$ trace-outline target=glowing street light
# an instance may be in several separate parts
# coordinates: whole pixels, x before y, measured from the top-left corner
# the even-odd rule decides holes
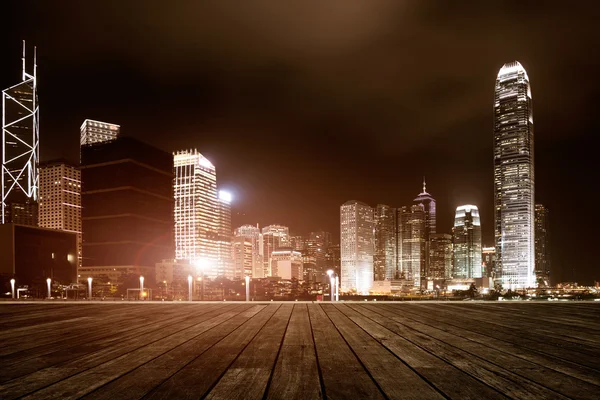
[[[249,290],[250,276],[248,275],[245,276],[246,290],[246,302],[250,301],[249,300]]]
[[[16,298],[15,297],[15,279],[11,279],[10,281],[11,285],[11,289],[12,299]]]
[[[334,276],[333,278],[334,271],[330,269],[330,270],[327,271],[327,275],[328,275],[330,279],[330,283],[331,295],[330,301],[334,301]]]
[[[192,301],[192,284],[193,278],[190,274],[188,277],[188,293],[189,293],[188,297],[190,302]]]
[[[93,278],[92,277],[88,277],[87,279],[88,283],[88,288],[89,294],[88,299],[92,300],[92,282]]]
[[[144,282],[144,277],[142,276],[141,275],[139,279],[140,281],[140,299],[143,300],[143,296]]]
[[[335,301],[339,301],[339,276],[336,275],[335,280]]]
[[[48,294],[47,298],[50,299],[51,295],[51,278],[47,278],[46,283],[47,281],[47,288]]]

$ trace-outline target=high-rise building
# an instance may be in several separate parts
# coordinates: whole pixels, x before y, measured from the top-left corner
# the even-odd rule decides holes
[[[219,215],[218,246],[219,250],[218,259],[218,275],[230,279],[234,279],[234,271],[231,248],[232,238],[231,213],[231,207],[232,195],[228,192],[221,189],[218,193]]]
[[[319,282],[321,278],[317,278],[316,275],[322,275],[326,274],[325,264],[326,252],[327,248],[330,246],[331,240],[331,235],[329,232],[321,231],[311,232],[310,233],[305,243],[305,247],[307,256],[314,260],[315,265],[314,269],[315,277]]]
[[[65,231],[75,233],[77,237],[78,261],[77,266],[81,267],[82,247],[82,238],[81,173],[79,168],[64,160],[53,160],[39,165],[39,194],[38,223],[40,227]]]
[[[387,205],[379,204],[374,208],[374,281],[392,280],[396,274],[396,213],[395,209]]]
[[[276,224],[272,224],[263,228],[261,236],[262,240],[262,255],[264,263],[264,277],[272,276],[271,268],[272,264],[270,259],[272,252],[281,248],[286,248],[290,247],[290,240],[289,229],[288,227]]]
[[[485,245],[482,249],[482,276],[485,277],[495,278],[497,274],[496,269],[496,251],[495,247],[485,247]]]
[[[536,278],[539,285],[547,286],[550,285],[551,263],[549,242],[550,238],[549,213],[548,208],[541,204],[535,204],[535,252]]]
[[[482,278],[482,261],[481,228],[479,212],[477,207],[473,205],[463,205],[456,208],[453,232],[453,241],[454,259],[453,278],[457,279]]]
[[[251,276],[254,278],[264,278],[264,266],[262,257],[260,228],[258,226],[248,225],[244,225],[235,229],[234,234],[234,238],[242,238],[251,243],[252,249],[252,263]]]
[[[0,223],[12,223],[31,226],[37,226],[37,209],[39,176],[38,172],[39,154],[39,106],[37,90],[37,68],[35,50],[33,62],[33,74],[27,73],[25,65],[25,41],[23,41],[22,68],[22,78],[20,82],[2,91],[2,144],[0,181]]]
[[[116,139],[119,135],[120,131],[120,126],[115,124],[86,119],[80,127],[80,144],[81,146],[109,141]]]
[[[270,268],[271,272],[271,276],[280,278],[285,280],[289,280],[293,279],[302,280],[304,279],[303,270],[303,261],[302,254],[289,248],[274,250],[271,255],[270,260],[271,264]]]
[[[398,209],[398,217],[401,223],[402,267],[401,274],[404,279],[411,282],[414,287],[421,288],[421,281],[425,276],[426,244],[426,213],[422,204],[405,207]]]
[[[297,251],[298,251],[302,252],[306,250],[307,244],[307,239],[304,237],[300,235],[296,235],[294,236],[290,236],[290,247]]]
[[[433,279],[450,279],[452,275],[453,247],[452,235],[437,233],[430,236],[430,244],[429,251],[430,255],[429,259],[430,263],[429,274],[428,278]]]
[[[519,62],[515,61],[504,65],[500,70],[495,84],[494,123],[494,202],[495,210],[494,219],[498,278],[504,287],[517,288],[536,287],[535,277],[534,186],[535,181],[534,168],[534,133],[532,111],[532,99],[529,79],[525,70]]]
[[[219,238],[222,211],[217,189],[216,167],[205,157],[194,149],[179,151],[174,154],[175,180],[174,187],[175,209],[175,230],[176,260],[186,260],[202,269],[203,274],[213,278],[223,274],[221,268]]]
[[[332,270],[336,273],[340,275],[341,267],[341,249],[339,244],[335,245],[331,245],[327,248],[325,256],[325,262],[324,269],[325,271]],[[324,277],[321,277],[321,280],[317,279],[318,282],[325,282]]]
[[[341,238],[340,246],[341,262],[341,290],[345,292],[355,291],[359,293],[367,293],[372,289],[373,283],[374,228],[373,211],[371,207],[359,201],[352,200],[343,204],[340,208],[340,216]]]
[[[253,251],[252,242],[245,238],[240,236],[233,237],[232,246],[232,252],[234,275],[234,279],[242,279],[246,276],[252,277],[253,265]]]
[[[426,183],[424,177],[423,182],[423,192],[418,195],[413,201],[413,204],[418,205],[422,205],[424,211],[425,225],[424,238],[425,236],[425,258],[422,267],[422,277],[426,277],[430,275],[429,270],[429,248],[430,236],[436,233],[436,201],[426,190]]]
[[[133,138],[123,136],[111,141],[81,146],[82,163],[81,167],[82,190],[81,203],[82,207],[83,259],[80,273],[83,277],[121,273],[147,274],[154,277],[155,264],[163,260],[173,259],[173,160],[170,154]]]

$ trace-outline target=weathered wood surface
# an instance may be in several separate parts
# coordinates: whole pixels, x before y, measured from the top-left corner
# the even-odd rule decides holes
[[[600,302],[548,303],[501,302],[497,303],[393,303],[318,303],[152,303],[100,304],[96,303],[32,304],[0,303],[0,398],[63,399],[125,399],[158,398],[265,399],[432,398],[483,399],[509,398],[596,399],[600,391]]]

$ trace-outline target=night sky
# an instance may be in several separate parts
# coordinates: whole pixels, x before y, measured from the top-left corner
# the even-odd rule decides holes
[[[420,191],[424,174],[428,190],[438,201],[438,231],[450,233],[456,206],[470,203],[480,207],[485,245],[493,245],[493,94],[496,75],[503,64],[518,59],[527,70],[532,86],[535,135],[536,201],[550,207],[555,280],[578,280],[581,284],[600,279],[598,255],[598,149],[593,137],[598,136],[598,103],[600,60],[599,7],[592,1],[353,1],[176,1],[167,6],[165,1],[4,1],[0,2],[1,28],[0,87],[8,87],[20,80],[20,40],[27,40],[29,55],[37,44],[42,161],[62,157],[78,159],[79,125],[87,118],[120,124],[122,132],[168,151],[195,147],[216,164],[219,184],[235,195],[233,223],[286,224],[297,234],[324,229],[339,237],[339,205],[351,199],[394,206],[408,205]]]

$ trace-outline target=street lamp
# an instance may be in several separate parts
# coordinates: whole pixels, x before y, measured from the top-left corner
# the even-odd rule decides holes
[[[188,296],[190,303],[192,300],[192,283],[193,279],[191,275],[189,275],[188,278]]]
[[[245,276],[246,290],[246,302],[250,301],[249,300],[249,290],[250,276],[248,275]]]
[[[10,281],[11,285],[11,289],[12,299],[16,298],[15,297],[15,279],[11,279]]]
[[[330,301],[334,301],[334,276],[333,278],[334,271],[330,269],[330,270],[327,271],[327,275],[329,276],[330,282],[330,286],[331,294]]]
[[[89,294],[88,299],[91,300],[92,298],[92,282],[93,278],[92,277],[88,277],[87,279],[88,283],[88,288]]]
[[[339,277],[336,273],[335,282],[335,301],[339,301]]]
[[[47,298],[50,299],[51,295],[51,278],[47,278],[46,283],[47,281],[47,288],[48,294]]]
[[[139,279],[140,281],[140,299],[143,300],[144,281],[144,277],[142,276],[141,275]]]

